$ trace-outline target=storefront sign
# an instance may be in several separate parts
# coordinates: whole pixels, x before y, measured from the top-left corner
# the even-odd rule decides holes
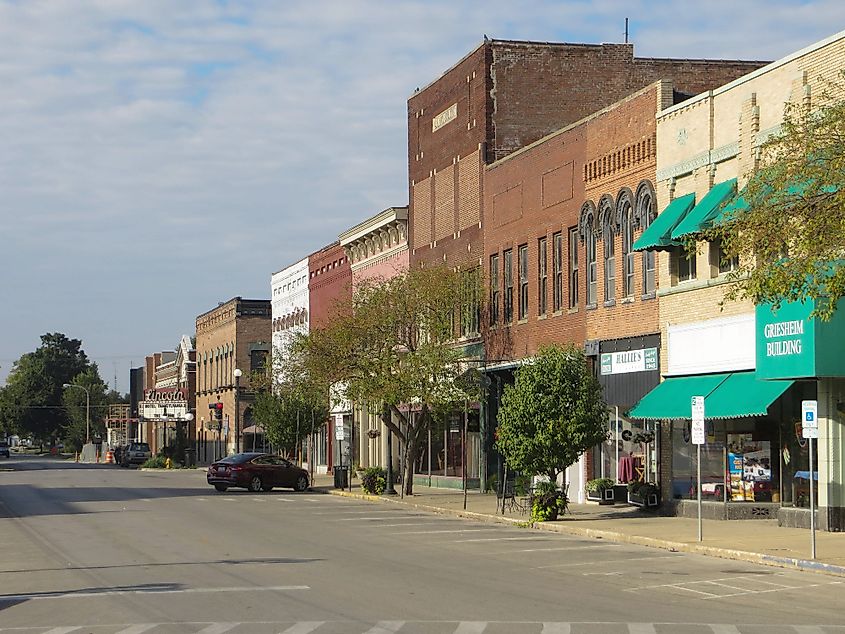
[[[756,373],[758,378],[769,379],[845,376],[845,307],[845,303],[836,311],[830,321],[826,322],[810,317],[814,307],[813,301],[783,303],[776,311],[769,304],[758,306],[756,310]]]
[[[658,361],[657,348],[649,348],[644,349],[607,353],[601,354],[601,374],[605,375],[649,371],[656,371],[658,368]]]
[[[144,401],[162,401],[166,402],[183,401],[187,401],[186,391],[182,389],[170,389],[155,389],[145,390],[144,395]]]

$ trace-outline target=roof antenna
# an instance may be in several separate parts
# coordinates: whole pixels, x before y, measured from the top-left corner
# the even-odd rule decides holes
[[[629,34],[628,27],[629,20],[626,16],[625,21],[624,44],[625,43],[626,45],[628,42],[628,32]]]

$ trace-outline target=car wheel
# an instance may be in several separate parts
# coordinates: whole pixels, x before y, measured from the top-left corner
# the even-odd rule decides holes
[[[223,484],[215,484],[214,486],[215,490],[219,492],[223,492],[227,491],[228,487],[227,485]]]
[[[252,492],[259,492],[262,488],[263,484],[261,479],[258,475],[251,478],[248,489]]]
[[[296,481],[294,488],[295,491],[302,492],[308,489],[309,484],[307,475],[300,475]]]

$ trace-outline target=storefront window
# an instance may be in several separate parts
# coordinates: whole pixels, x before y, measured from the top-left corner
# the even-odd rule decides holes
[[[691,441],[690,421],[672,421],[672,446],[673,450],[672,471],[672,498],[677,499],[697,499],[697,484],[696,446]],[[706,429],[707,435],[705,444],[701,446],[701,465],[702,499],[714,501],[725,501],[725,421],[707,421]]]
[[[429,434],[420,449],[414,468],[415,474],[455,477],[462,477],[464,451],[462,442],[464,426],[464,417],[467,416],[467,478],[478,478],[480,473],[481,445],[478,409],[470,409],[467,415],[462,411],[454,411],[444,419],[432,421]]]
[[[621,416],[617,419],[615,412],[610,412],[607,424],[607,441],[596,446],[593,451],[593,478],[611,478],[622,484],[634,481],[657,481],[656,449],[657,445],[656,433],[657,423],[653,421],[630,420]]]

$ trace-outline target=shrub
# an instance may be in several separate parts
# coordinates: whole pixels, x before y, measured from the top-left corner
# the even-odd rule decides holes
[[[587,481],[585,487],[587,492],[599,492],[606,489],[612,488],[614,485],[614,481],[609,478],[600,478]]]
[[[564,513],[568,505],[568,500],[565,494],[557,488],[556,484],[552,482],[539,482],[530,497],[531,511],[531,522],[555,521],[559,515]]]
[[[380,467],[371,467],[364,470],[361,480],[361,486],[364,491],[371,495],[380,495],[384,492],[386,485],[386,475],[385,470]]]
[[[163,455],[159,455],[150,458],[144,462],[141,466],[143,468],[165,468],[165,463],[166,459]]]

